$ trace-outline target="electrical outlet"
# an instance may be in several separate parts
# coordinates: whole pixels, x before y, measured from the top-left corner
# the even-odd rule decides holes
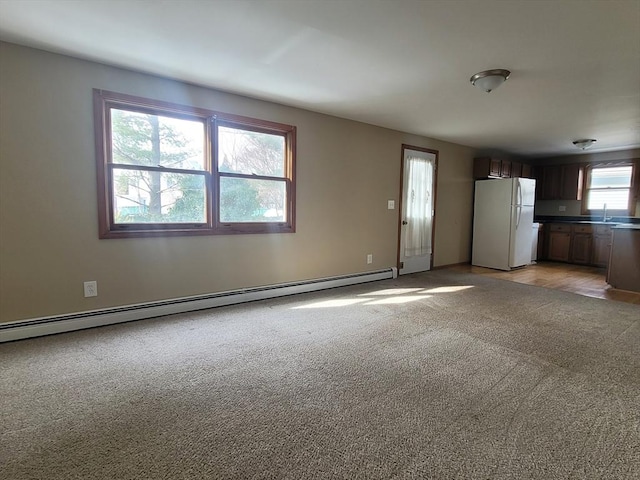
[[[84,282],[84,297],[94,297],[98,296],[97,285],[97,281],[86,281],[88,282]]]
[[[368,254],[367,257],[367,264],[372,264],[373,260],[373,256],[372,254]]]
[[[566,206],[562,205],[560,206],[559,207],[559,211],[561,212],[565,212],[566,210]]]
[[[391,210],[395,209],[395,201],[393,200],[388,200],[388,209]]]

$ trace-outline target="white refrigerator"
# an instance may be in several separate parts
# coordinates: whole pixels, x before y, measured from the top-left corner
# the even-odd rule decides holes
[[[479,180],[475,182],[475,194],[473,232],[472,265],[480,266],[502,270],[508,270],[530,264],[532,256],[532,228],[534,216],[535,180],[523,178]]]

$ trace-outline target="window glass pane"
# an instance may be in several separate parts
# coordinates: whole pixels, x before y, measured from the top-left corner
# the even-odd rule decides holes
[[[619,190],[591,190],[589,193],[587,209],[592,210],[603,210],[605,203],[608,210],[626,210],[628,207],[628,203],[629,189],[621,189]]]
[[[111,109],[112,155],[112,162],[116,164],[122,164],[165,167],[172,168],[203,170],[205,166],[204,143],[205,128],[203,122],[115,109]]]
[[[285,181],[256,180],[244,178],[220,177],[220,222],[285,222],[286,186]]]
[[[591,176],[590,188],[605,188],[609,187],[614,188],[629,188],[631,184],[632,166],[625,166],[623,167],[618,167],[596,168],[592,169]]]
[[[113,173],[113,195],[114,217],[116,223],[202,223],[206,222],[205,207],[206,200],[205,179],[203,175],[180,174],[154,171],[133,170],[114,168]]]
[[[219,172],[238,173],[253,175],[284,177],[285,155],[285,136],[268,134],[221,126],[218,129],[218,158]]]

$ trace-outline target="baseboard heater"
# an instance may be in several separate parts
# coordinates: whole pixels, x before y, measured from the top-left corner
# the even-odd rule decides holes
[[[296,282],[249,288],[210,294],[186,297],[69,314],[63,315],[30,319],[0,324],[0,343],[16,340],[126,322],[235,304],[327,289],[398,277],[396,267],[389,269]]]

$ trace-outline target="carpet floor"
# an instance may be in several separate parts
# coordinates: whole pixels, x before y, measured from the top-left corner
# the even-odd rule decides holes
[[[592,298],[468,274],[441,270],[361,285],[81,331],[0,345],[0,478],[9,479],[469,479],[640,479],[640,306]]]

